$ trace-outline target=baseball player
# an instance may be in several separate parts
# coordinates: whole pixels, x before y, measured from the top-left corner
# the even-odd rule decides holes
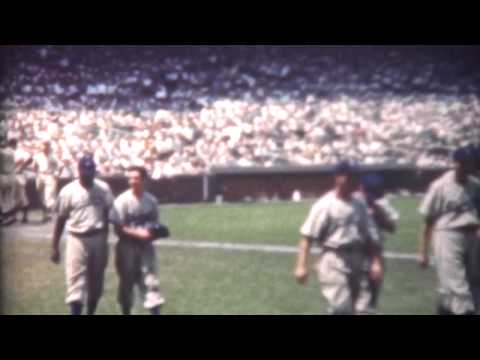
[[[380,256],[380,238],[376,227],[368,212],[365,203],[352,196],[358,184],[358,174],[354,166],[348,162],[342,162],[335,168],[335,188],[323,196],[313,205],[307,218],[300,230],[301,235],[297,263],[294,273],[298,282],[304,284],[308,278],[307,261],[312,241],[319,241],[321,248],[321,254],[316,266],[319,280],[323,294],[328,301],[330,314],[355,314],[360,288],[366,253],[371,259],[371,277],[375,282],[382,278],[382,266]]]
[[[60,171],[58,163],[52,156],[50,144],[47,140],[42,143],[42,151],[34,157],[34,168],[37,174],[36,185],[41,201],[43,213],[43,222],[47,222],[50,218],[49,214],[51,211],[55,203],[55,197],[57,193],[58,183]]]
[[[143,298],[143,306],[153,315],[158,315],[165,300],[160,292],[157,273],[155,249],[152,242],[156,237],[152,229],[159,225],[158,201],[153,195],[144,190],[147,173],[143,167],[133,166],[128,169],[128,181],[130,189],[124,192],[117,197],[110,213],[110,220],[114,227],[119,239],[116,248],[116,268],[119,278],[118,299],[123,315],[129,315],[134,302],[134,285],[138,285],[140,291]]]
[[[17,207],[15,203],[15,191],[16,187],[15,176],[15,163],[14,152],[8,145],[6,139],[2,139],[0,143],[0,195],[1,221],[3,226],[7,226],[16,222],[16,216]]]
[[[477,235],[479,241],[475,241],[475,251],[474,259],[478,259],[478,264],[473,266],[476,270],[472,277],[474,284],[472,287],[474,300],[475,310],[476,314],[480,314],[480,230]],[[480,145],[470,147],[474,157],[475,173],[472,180],[478,184],[480,184]],[[480,192],[477,192],[474,200],[474,204],[477,214],[480,218]]]
[[[18,210],[21,210],[23,214],[21,222],[26,224],[28,221],[28,208],[29,204],[26,192],[26,188],[27,180],[24,173],[25,169],[34,161],[30,154],[22,149],[18,149],[18,141],[15,139],[9,139],[9,146],[13,149],[15,156],[15,169],[16,177],[15,200]]]
[[[438,314],[473,314],[475,310],[473,295],[476,291],[472,279],[478,266],[478,261],[474,245],[479,241],[477,232],[480,226],[480,222],[473,201],[479,190],[478,184],[474,182],[471,176],[474,171],[474,161],[472,151],[464,147],[458,149],[453,153],[454,169],[447,172],[431,184],[419,208],[420,214],[424,217],[425,225],[420,238],[420,264],[424,269],[429,263],[429,247],[432,240],[439,284],[439,302],[437,308]]]
[[[385,262],[383,254],[383,245],[386,239],[385,232],[394,233],[396,229],[396,225],[399,215],[384,196],[383,180],[379,175],[371,174],[361,178],[359,193],[355,195],[368,206],[369,213],[372,217],[378,230],[381,242],[380,251],[380,255],[384,275],[385,269]],[[378,305],[378,299],[381,288],[383,277],[376,281],[370,277],[371,258],[366,255],[365,260],[364,276],[362,280],[359,298],[357,305],[357,313],[370,314],[375,313]]]
[[[113,195],[108,185],[104,182],[95,178],[96,167],[92,156],[86,154],[78,163],[79,178],[66,185],[60,192],[55,207],[57,214],[53,237],[51,259],[53,263],[58,264],[60,260],[59,242],[62,233],[65,227],[67,231],[65,255],[66,283],[67,283],[66,302],[69,306],[72,315],[81,315],[85,302],[87,306],[87,314],[94,314],[99,300],[103,292],[104,274],[108,259],[108,213],[113,202]]]

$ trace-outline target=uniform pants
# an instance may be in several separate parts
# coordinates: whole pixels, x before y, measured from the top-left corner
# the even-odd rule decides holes
[[[474,294],[478,296],[478,285],[476,280],[479,275],[478,242],[479,240],[474,232],[464,232],[456,230],[436,230],[433,235],[433,246],[439,284],[440,304],[446,309],[455,314],[463,314],[474,311]]]
[[[7,213],[12,211],[16,208],[15,199],[15,194],[16,184],[14,175],[0,175],[0,204],[2,213]]]
[[[364,261],[365,257],[362,251],[348,251],[324,250],[320,256],[317,266],[318,277],[322,292],[329,305],[329,313],[337,315],[345,314],[355,314],[356,304],[358,299],[363,272]]]
[[[131,308],[134,303],[134,285],[138,285],[143,301],[143,305],[145,309],[151,309],[164,303],[164,299],[160,292],[157,274],[157,269],[155,249],[151,242],[147,243],[135,240],[121,239],[116,246],[116,258],[115,263],[119,279],[118,302],[124,307]]]
[[[58,183],[56,179],[51,175],[39,174],[36,180],[37,191],[38,191],[42,203],[48,210],[52,210],[54,205],[57,192],[57,187]]]
[[[106,232],[99,232],[89,236],[80,236],[69,233],[66,242],[66,253],[65,257],[66,269],[66,278],[67,286],[66,303],[78,302],[85,303],[98,301],[102,295],[104,284],[104,275],[108,260],[108,246]]]
[[[20,208],[24,208],[28,206],[28,198],[26,192],[26,179],[24,175],[20,174],[16,176],[16,180],[15,199],[16,203]]]
[[[360,291],[358,299],[356,305],[356,314],[375,314],[377,308],[379,295],[382,287],[382,282],[376,282],[371,280],[370,275],[370,270],[372,262],[371,256],[365,256],[364,263],[362,278],[360,284]],[[383,271],[385,271],[385,260],[382,252],[381,256],[381,260]]]

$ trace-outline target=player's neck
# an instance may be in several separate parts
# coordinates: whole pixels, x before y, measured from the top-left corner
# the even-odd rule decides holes
[[[142,196],[144,192],[144,189],[142,188],[138,189],[132,189],[132,194],[138,199],[140,199]]]
[[[348,202],[350,201],[352,197],[352,193],[343,191],[339,188],[338,187],[335,191],[335,194],[337,198],[342,200]]]

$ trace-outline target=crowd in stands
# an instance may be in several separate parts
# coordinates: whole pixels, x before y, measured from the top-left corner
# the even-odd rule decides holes
[[[275,166],[332,164],[340,157],[348,157],[362,164],[444,166],[449,164],[449,150],[456,146],[480,140],[480,52],[477,47],[421,47],[209,46],[155,47],[29,46],[4,49],[6,71],[0,86],[2,109],[7,114],[10,137],[16,137],[25,148],[34,148],[39,141],[49,140],[58,159],[64,166],[64,178],[74,175],[76,159],[85,152],[93,152],[102,175],[122,174],[130,164],[144,164],[154,178],[203,173],[214,166]]]

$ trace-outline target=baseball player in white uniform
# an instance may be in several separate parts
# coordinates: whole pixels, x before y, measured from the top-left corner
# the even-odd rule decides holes
[[[34,167],[37,174],[36,185],[38,193],[39,193],[43,212],[43,221],[45,222],[50,219],[49,213],[51,212],[55,203],[55,198],[57,193],[59,176],[61,171],[60,171],[58,163],[54,158],[51,153],[50,143],[47,141],[42,142],[42,151],[34,157]]]
[[[366,255],[372,258],[371,265],[371,278],[377,282],[382,276],[382,265],[380,257],[380,236],[364,202],[357,199],[353,195],[358,183],[358,176],[357,171],[353,165],[347,162],[342,162],[335,168],[335,187],[316,202],[311,209],[309,215],[300,230],[301,235],[297,263],[294,273],[298,282],[304,284],[308,278],[307,261],[312,241],[319,241],[322,251],[316,266],[319,280],[323,294],[328,301],[330,314],[355,314],[363,271]]]
[[[475,310],[473,294],[475,285],[472,279],[478,267],[479,261],[474,245],[479,241],[478,234],[480,223],[473,200],[477,195],[480,188],[471,176],[474,172],[473,153],[467,148],[459,148],[453,153],[454,169],[447,172],[431,184],[420,206],[419,210],[425,221],[425,226],[421,235],[420,252],[420,265],[425,268],[429,263],[429,257],[428,253],[430,244],[433,240],[433,248],[439,283],[439,303],[437,309],[438,314],[473,314]]]
[[[384,196],[383,179],[378,174],[371,174],[362,177],[360,184],[359,192],[355,194],[359,200],[365,202],[370,215],[373,219],[378,230],[381,242],[380,253],[384,276],[385,270],[385,260],[383,254],[384,244],[386,240],[386,233],[394,233],[396,229],[396,223],[399,218],[399,214],[390,204]],[[383,280],[383,276],[375,281],[370,275],[371,261],[371,257],[365,256],[364,275],[361,284],[359,299],[357,303],[357,313],[362,314],[372,314],[376,313],[378,305],[378,300]]]
[[[108,260],[108,214],[113,201],[113,195],[108,185],[104,182],[95,178],[96,167],[92,156],[86,155],[80,159],[78,167],[79,178],[66,185],[60,192],[55,207],[57,214],[53,237],[51,260],[57,265],[60,260],[59,244],[62,232],[66,227],[67,233],[65,255],[65,263],[67,288],[65,301],[70,307],[71,315],[81,315],[86,302],[88,315],[94,314],[99,300],[103,294],[104,275]]]
[[[15,201],[19,211],[21,210],[23,214],[21,222],[26,224],[28,221],[28,209],[29,203],[26,191],[27,180],[24,172],[27,167],[33,162],[33,158],[29,153],[22,149],[18,147],[18,141],[15,139],[9,139],[9,145],[13,150],[15,154],[15,166],[16,180],[15,197]]]
[[[121,194],[116,198],[110,214],[110,220],[114,227],[119,239],[116,248],[116,268],[119,278],[118,299],[123,315],[129,315],[134,302],[134,286],[138,284],[143,300],[143,306],[153,315],[158,315],[165,300],[160,292],[157,274],[157,264],[155,250],[152,242],[154,238],[151,228],[159,224],[158,200],[145,190],[146,170],[142,167],[132,166],[128,171],[128,180],[130,189]]]

